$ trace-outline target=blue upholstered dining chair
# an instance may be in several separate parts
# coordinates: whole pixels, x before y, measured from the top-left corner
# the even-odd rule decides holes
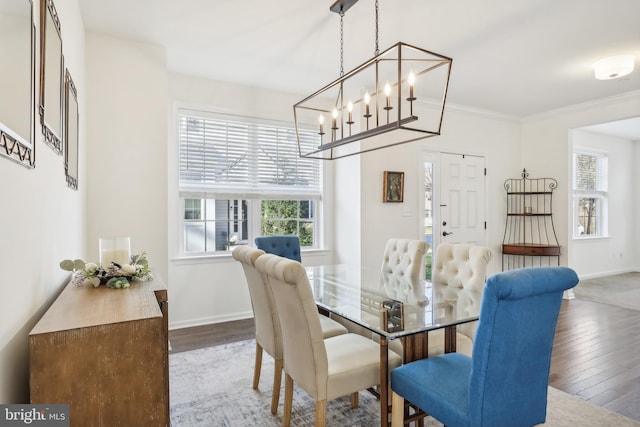
[[[272,236],[260,236],[255,238],[256,247],[268,253],[276,255],[301,262],[301,254],[299,237],[295,235],[276,235]]]
[[[479,321],[471,357],[458,353],[450,353],[406,364],[392,371],[391,377],[393,416],[393,426],[402,426],[403,412],[394,409],[404,407],[404,398],[449,427],[508,427],[531,426],[545,422],[550,361],[555,330],[563,292],[578,284],[578,277],[572,269],[565,267],[537,267],[509,271],[490,276],[484,289]]]

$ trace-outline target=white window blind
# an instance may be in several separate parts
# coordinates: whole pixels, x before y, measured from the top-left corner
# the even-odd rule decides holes
[[[181,109],[178,114],[179,164],[179,185],[182,194],[205,194],[209,197],[278,199],[285,195],[289,199],[319,199],[321,195],[320,180],[320,161],[299,157],[295,128],[260,120],[235,116],[211,116]],[[321,143],[316,132],[301,130],[301,139],[308,149]]]
[[[608,160],[607,155],[586,153],[575,153],[575,165],[574,169],[575,173],[574,186],[574,190],[586,192],[606,192],[608,189]]]
[[[585,238],[606,236],[608,228],[607,218],[608,214],[608,158],[606,154],[576,151],[574,155],[573,193],[574,215],[574,225],[573,234],[574,238]]]

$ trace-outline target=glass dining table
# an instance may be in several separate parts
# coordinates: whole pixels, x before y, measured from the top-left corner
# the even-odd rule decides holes
[[[388,360],[389,342],[400,340],[403,363],[428,357],[429,332],[444,328],[444,352],[456,352],[456,326],[478,320],[482,293],[444,285],[436,285],[424,280],[411,281],[406,276],[383,273],[379,270],[345,265],[326,265],[306,268],[316,303],[321,312],[346,319],[356,325],[363,331],[370,331],[380,344],[380,383],[381,427],[389,426],[389,377]]]

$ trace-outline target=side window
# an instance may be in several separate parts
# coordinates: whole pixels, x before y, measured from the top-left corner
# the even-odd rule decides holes
[[[576,238],[598,237],[607,235],[608,231],[607,217],[608,209],[608,157],[604,154],[581,152],[575,152],[573,170],[574,236]]]

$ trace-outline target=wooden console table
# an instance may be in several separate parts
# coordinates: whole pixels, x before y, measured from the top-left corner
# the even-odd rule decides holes
[[[70,404],[70,426],[169,426],[168,319],[168,305],[166,284],[157,276],[150,282],[134,282],[127,289],[113,289],[102,286],[95,288],[91,286],[78,287],[70,283],[36,325],[29,335],[31,404]]]

